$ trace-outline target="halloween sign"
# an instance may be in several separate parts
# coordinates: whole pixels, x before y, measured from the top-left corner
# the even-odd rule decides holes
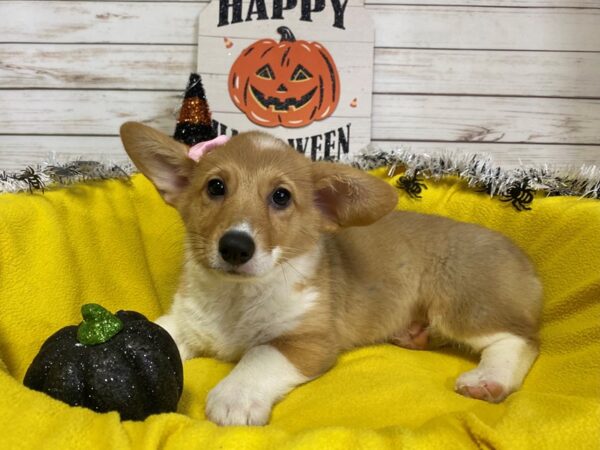
[[[207,98],[212,110],[213,128],[217,134],[233,135],[246,130],[263,130],[284,139],[300,152],[314,159],[339,159],[358,151],[370,143],[373,51],[373,27],[361,0],[212,0],[199,15],[198,72],[202,76]]]

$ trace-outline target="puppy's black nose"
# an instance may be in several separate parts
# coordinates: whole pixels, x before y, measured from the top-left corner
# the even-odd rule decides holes
[[[251,259],[255,250],[255,245],[251,236],[244,232],[234,231],[229,231],[222,236],[219,242],[218,250],[224,260],[229,263],[235,266],[238,266],[245,263]]]

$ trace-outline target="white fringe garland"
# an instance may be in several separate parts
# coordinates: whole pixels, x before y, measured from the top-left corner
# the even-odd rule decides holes
[[[129,179],[130,175],[136,172],[136,168],[131,162],[125,161],[120,162],[104,161],[74,160],[63,162],[54,159],[35,166],[29,166],[19,172],[9,173],[5,171],[0,171],[0,193],[32,192],[36,190],[43,190],[49,187],[67,185],[85,181],[115,179]]]
[[[450,151],[432,155],[399,149],[390,151],[370,147],[364,152],[356,156],[351,164],[364,170],[380,167],[390,167],[389,175],[405,169],[405,176],[437,180],[445,176],[456,176],[466,181],[469,186],[483,190],[494,196],[510,197],[511,189],[518,185],[521,189],[542,192],[550,196],[573,196],[595,198],[600,198],[600,168],[596,165],[567,168],[554,168],[549,165],[538,167],[528,167],[524,166],[512,169],[506,169],[494,163],[491,157],[471,153]]]
[[[450,151],[431,155],[423,153],[417,153],[403,149],[385,150],[370,147],[356,156],[343,161],[364,170],[388,166],[390,176],[404,170],[403,178],[411,183],[423,186],[422,180],[438,180],[446,176],[455,176],[465,180],[469,186],[494,196],[499,196],[508,202],[517,198],[529,203],[528,194],[523,193],[538,191],[550,196],[556,195],[600,198],[600,168],[596,166],[583,166],[579,168],[561,169],[548,166],[505,169],[494,163],[490,156]],[[43,191],[48,187],[59,185],[67,185],[84,181],[112,179],[128,179],[136,170],[131,162],[74,160],[63,162],[52,159],[47,162],[12,173],[0,171],[0,192],[24,192]],[[398,187],[406,190],[412,197],[419,197],[409,190],[406,184],[399,183]],[[417,187],[418,194],[422,191]]]

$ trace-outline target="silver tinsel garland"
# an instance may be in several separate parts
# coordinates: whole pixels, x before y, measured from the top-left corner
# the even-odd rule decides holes
[[[537,167],[522,167],[507,169],[498,165],[488,156],[459,152],[446,152],[432,155],[404,150],[385,150],[370,148],[357,156],[352,160],[353,165],[364,170],[380,167],[390,167],[388,174],[392,175],[403,170],[406,177],[438,180],[445,176],[454,176],[463,179],[469,186],[486,192],[493,196],[511,197],[511,191],[517,187],[523,190],[540,192],[550,196],[572,196],[592,198],[600,198],[600,168],[594,165],[575,168],[554,168],[548,165]]]
[[[21,171],[13,172],[0,171],[0,193],[7,192],[19,192],[39,190],[43,192],[45,188],[57,185],[67,185],[87,181],[112,179],[116,178],[123,179],[128,179],[136,170],[132,163],[126,161],[117,163],[96,161],[78,160],[59,162],[54,160],[34,166],[29,166]]]
[[[402,172],[402,176],[398,183],[398,188],[406,190],[409,195],[419,198],[422,189],[426,189],[423,180],[438,180],[446,176],[460,177],[471,187],[507,201],[512,201],[517,209],[530,209],[526,206],[533,198],[532,192],[540,192],[549,196],[555,195],[584,197],[596,199],[600,197],[600,168],[596,166],[586,166],[568,169],[553,168],[549,166],[507,169],[495,164],[489,156],[457,152],[446,152],[430,155],[401,149],[393,150],[383,150],[371,147],[349,160],[342,161],[364,170],[388,166],[390,176]],[[0,192],[42,191],[50,186],[71,184],[84,181],[111,179],[115,178],[126,179],[137,170],[130,162],[109,162],[78,160],[63,162],[53,160],[40,165],[27,167],[23,170],[11,173],[0,171]]]

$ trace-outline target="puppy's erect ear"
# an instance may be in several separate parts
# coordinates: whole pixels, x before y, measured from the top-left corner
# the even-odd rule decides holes
[[[327,230],[334,230],[340,227],[369,225],[393,210],[397,204],[397,194],[394,188],[383,181],[363,171],[347,166],[325,162],[317,162],[312,165],[313,180],[315,188],[316,203],[326,219],[325,225]]]
[[[138,169],[151,180],[166,201],[171,204],[175,203],[178,196],[189,183],[189,178],[196,163],[187,156],[189,148],[185,145],[154,129],[140,123],[128,122],[121,126],[120,131],[121,138],[126,151]]]

